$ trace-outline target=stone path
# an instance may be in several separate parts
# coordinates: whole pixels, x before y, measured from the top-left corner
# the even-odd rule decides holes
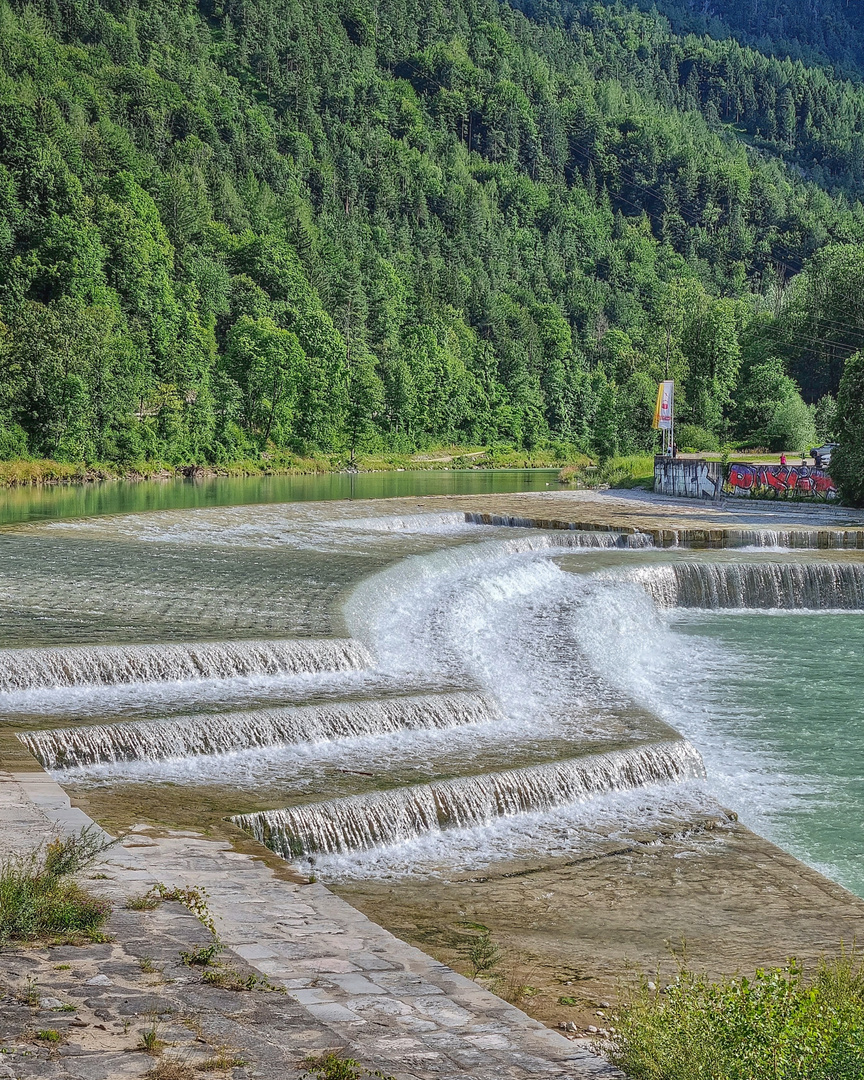
[[[117,896],[143,893],[156,880],[168,885],[204,887],[219,935],[241,968],[250,967],[286,989],[281,1006],[268,994],[267,1008],[280,1016],[278,1052],[295,1060],[321,1046],[339,1047],[368,1066],[400,1080],[434,1080],[462,1076],[485,1080],[583,1080],[620,1075],[596,1057],[420,951],[399,940],[319,884],[296,884],[282,879],[261,860],[195,834],[158,835],[141,826],[120,845],[106,853],[100,865],[106,892]],[[46,773],[0,774],[0,850],[30,850],[44,838],[51,825],[74,831],[91,822],[81,810],[70,807],[66,794]],[[276,1044],[261,1056],[258,1070],[235,1072],[237,1076],[271,1077]],[[109,1077],[105,1071],[67,1071],[43,1075]],[[231,1032],[234,1043],[249,1049],[241,1027]]]

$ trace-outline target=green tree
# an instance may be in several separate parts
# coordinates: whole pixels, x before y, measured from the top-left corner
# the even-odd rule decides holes
[[[864,506],[864,352],[858,351],[847,359],[840,385],[837,402],[837,426],[839,445],[832,457],[831,474],[844,501],[855,506]]]
[[[272,439],[279,445],[296,447],[298,440],[296,413],[307,364],[306,357],[295,334],[279,327],[269,318],[254,319],[244,314],[229,331],[225,351],[225,370],[239,388],[243,423],[259,438],[263,447]]]

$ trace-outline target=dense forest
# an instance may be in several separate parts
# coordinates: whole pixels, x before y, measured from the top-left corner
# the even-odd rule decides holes
[[[862,35],[842,0],[825,0],[815,21],[808,2],[726,3],[722,20],[679,0],[646,7],[581,0],[123,0],[0,1],[0,458],[43,454],[64,461],[222,463],[283,452],[351,454],[366,447],[404,452],[437,444],[573,447],[601,457],[654,448],[651,418],[658,379],[676,378],[681,443],[701,450],[726,445],[795,449],[845,429],[849,386],[835,403],[846,363],[864,344],[864,69]]]

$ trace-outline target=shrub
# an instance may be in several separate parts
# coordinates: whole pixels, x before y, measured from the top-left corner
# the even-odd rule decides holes
[[[783,969],[757,971],[754,978],[729,979],[715,983],[684,969],[664,994],[649,989],[644,981],[616,1019],[616,1032],[607,1056],[633,1080],[862,1080],[864,1076],[864,967],[853,951],[820,964],[814,980],[806,981],[800,966],[792,962]]]
[[[718,452],[720,448],[717,436],[697,424],[684,424],[676,433],[676,442],[683,450],[700,452],[704,451],[713,452]]]
[[[609,458],[598,465],[581,464],[565,466],[559,473],[558,480],[562,483],[572,483],[578,487],[592,488],[606,486],[617,488],[653,487],[654,467],[654,456],[650,454],[636,454]]]
[[[74,836],[52,840],[44,850],[25,856],[13,856],[0,863],[0,943],[7,940],[25,940],[55,935],[97,937],[111,910],[109,902],[89,894],[72,877],[108,846],[99,831],[89,828]]]

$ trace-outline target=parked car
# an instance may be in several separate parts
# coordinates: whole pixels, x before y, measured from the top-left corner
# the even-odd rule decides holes
[[[813,459],[816,468],[825,468],[830,464],[832,453],[836,448],[838,444],[834,443],[825,443],[821,447],[810,449],[810,455]]]

